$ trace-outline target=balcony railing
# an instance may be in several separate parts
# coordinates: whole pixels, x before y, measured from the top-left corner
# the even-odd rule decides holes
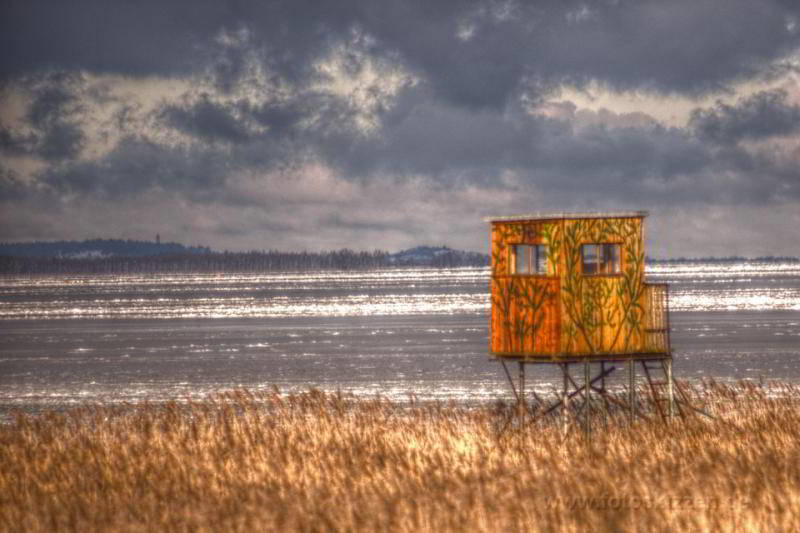
[[[662,283],[645,283],[646,312],[645,321],[645,348],[647,352],[671,354],[669,332],[669,310],[668,306],[669,292],[668,284]]]

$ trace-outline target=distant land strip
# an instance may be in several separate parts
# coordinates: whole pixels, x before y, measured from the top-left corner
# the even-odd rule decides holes
[[[368,252],[347,249],[319,252],[297,251],[280,251],[218,252],[204,246],[188,246],[173,242],[143,241],[112,239],[95,239],[80,241],[0,243],[0,275],[53,274],[169,273],[174,272],[262,272],[328,270],[359,270],[404,267],[454,268],[459,267],[485,267],[489,265],[489,255],[481,253],[457,250],[444,246],[420,246],[394,253],[377,250]],[[748,258],[735,256],[722,258],[683,258],[662,259],[646,258],[651,263],[726,262],[800,262],[796,257],[768,257]]]
[[[436,247],[422,246],[395,253],[377,250],[369,252],[345,249],[325,252],[283,251],[217,252],[202,246],[188,247],[177,243],[113,240],[92,240],[88,241],[75,241],[24,243],[0,243],[0,274],[74,274],[131,273],[293,271],[314,270],[356,270],[405,267],[423,267],[444,268],[489,266],[488,254],[456,250],[443,246]]]

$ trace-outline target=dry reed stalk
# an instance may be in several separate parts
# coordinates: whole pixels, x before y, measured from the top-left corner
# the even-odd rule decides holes
[[[800,389],[783,383],[767,389],[749,384],[726,385],[709,381],[692,388],[693,398],[718,415],[714,422],[700,417],[667,426],[652,421],[625,427],[624,416],[612,417],[607,431],[596,431],[592,444],[578,437],[562,441],[560,424],[552,420],[498,434],[497,427],[508,408],[413,403],[400,405],[381,399],[359,400],[347,395],[311,391],[302,394],[256,393],[238,390],[202,401],[118,407],[89,406],[62,413],[52,412],[37,416],[18,415],[13,423],[0,427],[0,529],[11,531],[90,530],[254,530],[346,531],[657,530],[800,530]]]

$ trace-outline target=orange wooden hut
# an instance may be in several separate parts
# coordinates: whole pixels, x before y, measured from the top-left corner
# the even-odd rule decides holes
[[[518,216],[503,216],[486,219],[491,223],[491,317],[490,354],[496,358],[533,362],[559,362],[671,359],[666,285],[647,283],[645,279],[645,249],[644,226],[646,211],[611,213],[537,213]]]

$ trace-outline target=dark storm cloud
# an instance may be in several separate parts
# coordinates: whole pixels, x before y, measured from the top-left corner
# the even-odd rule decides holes
[[[587,117],[591,112],[556,119],[512,109],[503,115],[487,111],[465,113],[456,107],[433,104],[430,98],[418,97],[414,104],[407,101],[384,118],[382,130],[370,137],[328,137],[317,141],[317,153],[326,154],[328,163],[336,165],[342,175],[352,176],[381,174],[432,176],[439,183],[454,187],[471,184],[488,185],[496,182],[503,172],[510,171],[523,183],[537,190],[609,201],[632,202],[648,206],[685,203],[738,204],[800,199],[798,169],[795,160],[769,148],[753,152],[737,147],[722,149],[688,128],[666,127],[654,120],[638,125],[627,125],[626,117],[608,113]],[[695,116],[708,111],[698,110]]]
[[[541,126],[529,117],[520,114],[519,120],[511,120],[502,114],[489,111],[467,112],[455,107],[438,103],[427,91],[414,88],[403,92],[394,108],[382,115],[380,128],[374,135],[364,136],[345,130],[318,137],[319,152],[349,176],[366,176],[378,172],[408,175],[423,174],[444,176],[451,169],[483,170],[483,175],[500,165],[515,165],[531,151],[533,143],[540,134]]]
[[[464,183],[491,183],[505,170],[511,170],[526,176],[529,182],[563,188],[570,183],[605,182],[598,192],[604,195],[617,195],[620,187],[626,190],[635,189],[639,180],[652,176],[666,181],[675,176],[700,172],[710,164],[712,157],[706,146],[683,129],[662,127],[653,120],[651,124],[633,127],[598,124],[581,125],[575,115],[560,119],[529,113],[520,108],[510,108],[503,114],[488,111],[465,112],[460,108],[438,104],[419,89],[412,89],[399,98],[397,106],[382,117],[382,128],[372,136],[334,135],[315,139],[319,152],[344,175],[356,177],[376,174],[435,176],[439,182]]]
[[[231,102],[213,101],[207,93],[189,102],[163,105],[156,114],[163,124],[196,138],[213,143],[219,141],[233,145],[239,152],[240,156],[248,152],[247,144],[256,143],[256,149],[263,150],[265,146],[271,146],[295,144],[294,150],[302,150],[301,143],[309,147],[319,143],[330,142],[331,137],[341,136],[344,143],[351,144],[358,137],[353,122],[358,110],[345,100],[323,92],[299,90],[292,95],[276,101],[254,104],[244,99]],[[314,127],[302,126],[303,121]]]
[[[698,173],[706,168],[711,159],[704,146],[694,141],[682,129],[659,126],[615,127],[601,124],[577,128],[567,134],[548,136],[537,146],[536,153],[537,163],[551,175],[552,185],[557,185],[567,177],[581,183],[594,184],[596,192],[613,195],[631,193],[642,179],[653,177],[667,182],[676,176]],[[597,187],[604,183],[605,187]]]
[[[197,67],[202,44],[212,39],[214,35],[230,18],[222,2],[108,2],[101,0],[88,0],[72,2],[34,0],[29,2],[4,2],[0,19],[0,41],[4,51],[0,67],[5,75],[53,68],[62,69],[86,69],[92,71],[144,75],[185,72]]]
[[[35,127],[42,128],[53,122],[61,120],[66,111],[66,108],[76,100],[74,96],[63,86],[59,82],[59,77],[53,77],[43,88],[35,88],[36,96],[28,111],[27,116],[30,123]]]
[[[0,199],[15,201],[32,196],[31,195],[30,188],[25,186],[13,172],[0,164]]]
[[[48,160],[54,160],[71,159],[77,156],[83,144],[84,139],[84,135],[81,129],[77,125],[63,122],[55,122],[50,124],[43,130],[43,134],[37,145],[35,152],[41,157]]]
[[[186,106],[168,105],[161,110],[161,118],[173,127],[186,133],[204,139],[214,141],[219,140],[234,143],[241,143],[249,140],[251,136],[249,131],[235,115],[236,111],[234,107],[221,105],[210,101],[208,95],[204,95],[196,102]]]
[[[798,6],[785,2],[752,2],[748,0],[688,0],[671,2],[657,1],[592,3],[572,3],[565,17],[550,11],[548,22],[544,47],[548,50],[543,69],[548,75],[570,77],[576,82],[593,79],[603,80],[618,88],[629,89],[645,88],[664,91],[695,92],[718,88],[732,81],[766,73],[772,61],[796,50],[800,44],[800,33],[786,27],[790,17],[798,15]]]
[[[800,31],[795,27],[800,8],[793,2],[734,0],[720,2],[711,0],[612,2],[545,1],[539,2],[456,2],[360,1],[323,3],[292,0],[272,2],[138,2],[134,4],[89,0],[69,3],[56,1],[4,2],[0,26],[0,44],[3,50],[0,68],[6,76],[42,68],[76,69],[137,75],[184,74],[202,69],[213,59],[220,87],[232,87],[245,69],[241,54],[251,50],[271,69],[290,80],[301,81],[314,74],[310,64],[334,44],[350,39],[354,31],[362,31],[372,39],[368,52],[404,63],[431,84],[442,98],[467,107],[502,107],[510,97],[526,90],[541,91],[560,83],[599,80],[621,88],[642,88],[666,91],[700,91],[717,88],[733,80],[767,73],[779,60],[800,47]],[[222,31],[231,34],[227,45],[217,41]]]
[[[226,159],[218,152],[193,148],[163,146],[137,137],[127,137],[120,141],[110,153],[97,160],[80,161],[50,168],[41,175],[41,182],[53,190],[69,194],[96,194],[108,198],[120,197],[156,188],[182,191],[191,196],[199,198],[211,193],[219,187],[226,172]]]
[[[787,198],[798,198],[797,170],[768,150],[752,153],[736,146],[721,148],[690,128],[665,127],[653,120],[632,127],[623,115],[586,113],[554,118],[513,108],[502,114],[489,111],[467,112],[457,107],[437,104],[424,89],[412,88],[399,97],[397,106],[383,115],[378,129],[367,135],[347,125],[353,112],[345,103],[310,93],[299,99],[259,106],[240,104],[218,105],[202,96],[195,105],[167,106],[158,113],[164,121],[180,131],[213,143],[167,146],[135,137],[127,137],[102,159],[54,167],[43,175],[43,181],[56,190],[118,196],[160,188],[181,191],[197,201],[220,201],[247,206],[254,200],[225,192],[226,176],[249,169],[261,173],[293,167],[311,158],[333,168],[339,176],[365,183],[377,176],[424,176],[445,187],[493,184],[504,171],[512,171],[522,186],[570,194],[582,193],[598,200],[620,200],[649,204],[658,201],[672,204],[704,202],[729,204],[772,201],[778,193]],[[694,117],[714,115],[715,109],[695,110]],[[259,123],[266,130],[255,133],[246,124]],[[720,192],[718,175],[731,176]],[[313,116],[315,120],[312,129],[300,125]],[[750,108],[750,99],[741,108]],[[762,101],[758,94],[752,101]]]
[[[767,73],[776,66],[772,63],[799,49],[800,31],[790,25],[800,10],[796,3],[698,0],[677,1],[592,2],[560,1],[548,2],[483,2],[464,4],[390,2],[389,5],[372,3],[361,22],[387,49],[392,50],[433,85],[444,99],[469,107],[498,107],[523,90],[535,96],[562,82],[582,84],[596,79],[617,88],[697,93],[717,89],[734,80]]]
[[[332,231],[417,231],[437,215],[408,215],[424,201],[409,183],[423,183],[433,191],[493,190],[551,205],[729,206],[800,200],[797,154],[780,143],[800,133],[800,109],[782,92],[764,92],[726,104],[695,110],[687,127],[667,127],[654,117],[581,110],[567,101],[557,113],[547,113],[561,86],[630,90],[665,95],[732,94],[738,81],[763,81],[791,68],[790,56],[800,51],[800,3],[776,0],[577,1],[557,0],[535,2],[348,0],[326,3],[307,1],[163,2],[59,1],[3,2],[0,13],[0,88],[25,92],[21,123],[0,123],[0,152],[14,160],[14,171],[0,160],[0,200],[26,199],[46,212],[79,197],[81,206],[112,206],[161,197],[232,211],[231,218],[215,225],[223,235],[243,235],[237,227],[239,211],[274,212],[290,206],[310,209],[305,221]],[[350,208],[372,210],[358,194],[370,192],[368,201],[397,205],[399,223],[382,222],[381,211],[344,215]],[[333,175],[332,181],[303,182],[303,170],[317,165]],[[338,179],[351,197],[331,200],[323,189]],[[291,231],[266,215],[255,215],[251,226]],[[383,84],[398,72],[406,81],[387,89]],[[91,94],[90,86],[122,89]],[[319,67],[333,62],[335,73]]]
[[[785,91],[762,91],[740,101],[735,106],[719,102],[713,109],[698,109],[692,113],[690,125],[698,135],[715,143],[724,144],[734,143],[744,139],[759,139],[787,135],[800,132],[800,106],[788,103]]]
[[[534,19],[503,18],[491,10],[493,2],[389,2],[382,5],[367,2],[360,22],[369,34],[376,37],[385,50],[393,52],[432,86],[440,97],[457,105],[473,108],[499,108],[522,87],[530,63],[537,60],[539,37],[529,28]],[[459,38],[459,30],[468,32]]]
[[[33,155],[52,162],[75,158],[84,145],[85,135],[77,121],[83,108],[73,92],[79,83],[76,77],[60,73],[42,77],[36,77],[26,80],[26,85],[32,100],[25,116],[26,121],[31,131],[21,132],[0,124],[0,149],[13,155]]]
[[[250,31],[252,36],[249,46],[262,52],[264,61],[285,75],[298,77],[307,71],[309,59],[315,57],[331,38],[346,31],[352,25],[353,15],[345,2],[333,2],[326,5],[311,1],[293,0],[278,2],[155,1],[149,0],[134,3],[97,0],[80,0],[73,2],[54,0],[33,0],[29,2],[4,2],[0,19],[0,44],[3,50],[0,72],[6,76],[43,69],[85,69],[96,72],[118,73],[136,76],[186,74],[204,68],[208,60],[221,52],[217,40],[222,32]],[[236,51],[229,51],[218,66],[221,84],[229,77],[236,78],[242,69]]]
[[[11,155],[24,155],[33,153],[33,147],[37,141],[37,137],[32,134],[25,135],[17,133],[6,127],[0,126],[0,152]]]
[[[288,102],[274,103],[267,103],[249,110],[253,119],[263,126],[269,128],[270,133],[274,135],[294,135],[301,120],[309,115],[309,108],[314,109],[309,103],[309,99],[305,99],[305,104],[296,100]]]

